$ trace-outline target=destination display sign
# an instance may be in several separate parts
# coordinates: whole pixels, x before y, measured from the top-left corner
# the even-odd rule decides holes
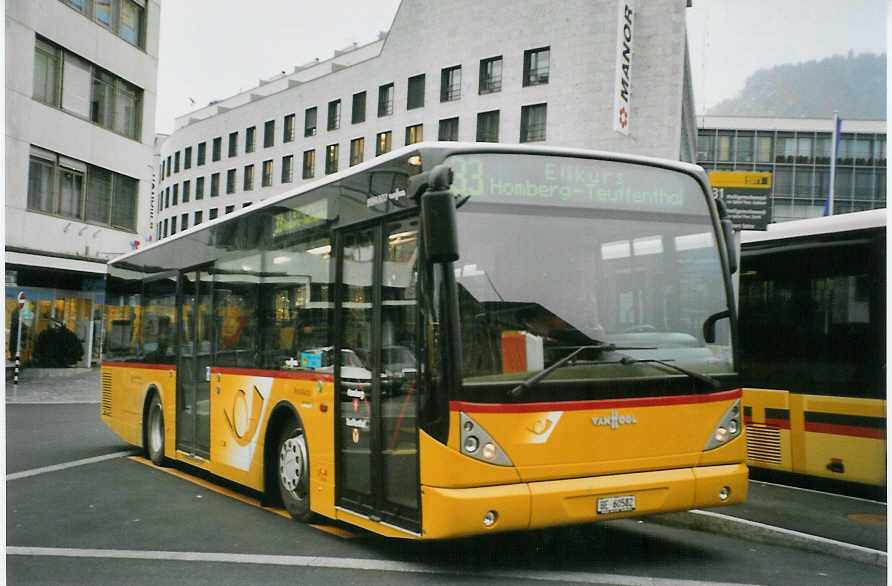
[[[772,219],[771,192],[771,173],[756,172],[714,171],[709,174],[711,186],[714,196],[724,202],[735,229],[740,230],[766,230]]]
[[[685,214],[706,214],[705,195],[694,178],[685,174],[651,166],[582,158],[491,153],[483,154],[453,155],[445,162],[452,168],[454,176],[452,188],[456,194],[472,196],[471,202],[492,202],[517,204],[599,208]]]

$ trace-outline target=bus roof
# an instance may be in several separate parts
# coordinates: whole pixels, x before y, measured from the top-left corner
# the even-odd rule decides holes
[[[575,148],[521,144],[450,142],[423,142],[406,146],[362,163],[305,184],[251,206],[245,207],[188,229],[168,238],[150,244],[138,250],[128,252],[109,261],[109,265],[138,263],[137,258],[151,255],[152,251],[172,246],[186,239],[194,240],[197,245],[208,238],[204,235],[224,224],[278,205],[287,200],[318,189],[363,172],[397,162],[414,154],[421,154],[424,170],[428,170],[448,156],[460,153],[487,153],[532,154],[591,158],[660,167],[693,175],[708,189],[708,179],[702,167],[689,163],[639,155]]]
[[[881,227],[885,227],[887,223],[887,210],[884,208],[866,211],[769,224],[766,231],[753,231],[745,230],[741,232],[741,240],[743,244],[755,243],[815,235],[837,233]]]

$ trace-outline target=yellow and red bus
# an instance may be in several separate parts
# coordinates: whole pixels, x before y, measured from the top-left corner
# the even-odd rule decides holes
[[[886,209],[771,224],[765,232],[743,231],[742,241],[740,286],[740,366],[748,444],[748,464],[761,470],[783,472],[882,488],[886,487],[886,254]]]
[[[742,502],[748,490],[744,432],[732,341],[736,325],[726,229],[700,167],[671,161],[569,149],[488,144],[422,143],[395,151],[113,260],[107,278],[108,329],[102,376],[101,418],[126,441],[142,447],[155,464],[183,462],[262,493],[265,503],[282,503],[294,518],[328,517],[396,538],[439,538],[570,524]]]

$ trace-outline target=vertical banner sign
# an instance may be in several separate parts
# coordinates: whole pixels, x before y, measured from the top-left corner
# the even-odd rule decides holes
[[[736,230],[766,230],[772,219],[771,196],[771,173],[753,172],[713,171],[709,175],[711,188],[715,197],[724,201],[730,218]]]
[[[617,42],[616,61],[616,74],[614,94],[613,121],[613,129],[622,134],[628,136],[630,120],[631,66],[633,51],[633,43],[634,9],[630,3],[620,0],[618,6]]]

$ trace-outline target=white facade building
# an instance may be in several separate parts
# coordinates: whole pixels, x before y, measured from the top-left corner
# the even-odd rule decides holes
[[[24,292],[28,303],[23,310],[25,324],[32,335],[49,326],[51,317],[64,323],[84,340],[89,364],[93,314],[101,303],[105,261],[145,241],[148,231],[149,205],[155,169],[153,155],[159,36],[160,0],[7,0],[6,5],[6,95],[5,246],[7,335],[18,292]]]
[[[694,161],[696,132],[685,32],[685,3],[678,0],[649,0],[645,3],[620,0],[529,0],[502,2],[402,0],[389,32],[370,44],[336,51],[332,58],[295,67],[292,71],[261,81],[257,87],[177,118],[175,131],[161,145],[161,180],[153,220],[156,238],[161,239],[244,206],[294,189],[302,182],[311,181],[406,144],[427,140],[524,142],[617,151]]]

